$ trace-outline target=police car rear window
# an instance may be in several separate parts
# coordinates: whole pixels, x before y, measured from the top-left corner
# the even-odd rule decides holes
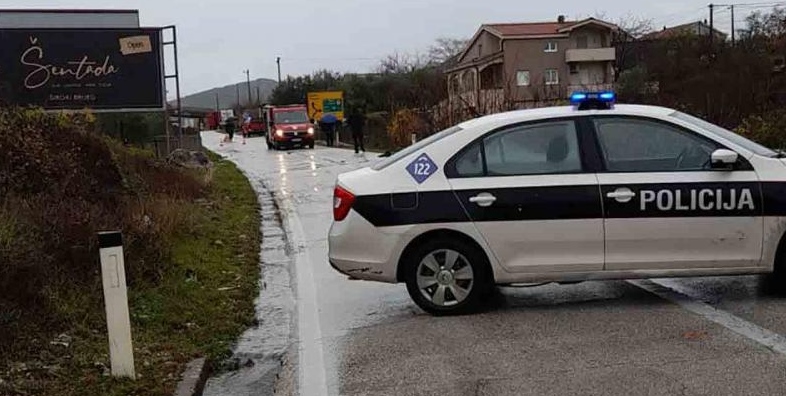
[[[428,146],[463,129],[457,125],[453,127],[449,128],[435,134],[395,153],[386,159],[379,162],[372,167],[373,170],[381,170],[397,162],[403,158]]]
[[[772,157],[778,155],[775,151],[752,141],[742,136],[701,119],[681,112],[675,112],[671,114],[671,116],[680,120],[687,122],[732,142],[758,155],[769,157]]]

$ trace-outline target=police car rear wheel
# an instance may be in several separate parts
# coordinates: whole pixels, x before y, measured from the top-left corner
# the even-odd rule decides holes
[[[410,295],[417,305],[427,312],[437,315],[444,315],[470,313],[478,309],[491,286],[489,281],[487,261],[483,253],[454,241],[448,240],[436,240],[424,244],[412,254],[407,270],[406,283]]]

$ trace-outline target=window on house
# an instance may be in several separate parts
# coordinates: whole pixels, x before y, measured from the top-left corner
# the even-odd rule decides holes
[[[555,69],[547,69],[544,74],[544,77],[545,85],[558,85],[559,83],[559,78],[558,71]]]
[[[519,70],[521,71],[517,71],[517,86],[529,86],[530,84],[530,72],[526,70]]]
[[[558,47],[557,42],[550,41],[545,43],[544,52],[556,52],[558,51]]]
[[[580,70],[579,64],[577,63],[571,63],[570,62],[569,67],[570,74],[578,74]]]
[[[576,41],[576,45],[577,49],[584,49],[588,48],[588,37],[585,35],[580,35],[582,36],[577,36]]]

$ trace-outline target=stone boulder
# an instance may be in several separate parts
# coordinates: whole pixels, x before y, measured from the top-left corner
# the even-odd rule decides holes
[[[167,162],[174,165],[192,169],[199,169],[212,168],[212,163],[205,153],[198,151],[193,151],[182,149],[175,149],[167,158]]]

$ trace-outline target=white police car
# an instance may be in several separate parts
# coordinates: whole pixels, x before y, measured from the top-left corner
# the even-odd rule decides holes
[[[614,93],[574,93],[572,106],[516,111],[479,118],[442,131],[370,167],[339,175],[334,194],[334,220],[329,233],[329,261],[336,270],[355,278],[393,283],[406,282],[411,297],[423,309],[434,314],[464,313],[478,307],[495,285],[550,282],[570,283],[585,280],[774,273],[781,279],[786,271],[784,233],[786,229],[786,162],[783,155],[708,122],[671,109],[636,105],[614,105]]]

